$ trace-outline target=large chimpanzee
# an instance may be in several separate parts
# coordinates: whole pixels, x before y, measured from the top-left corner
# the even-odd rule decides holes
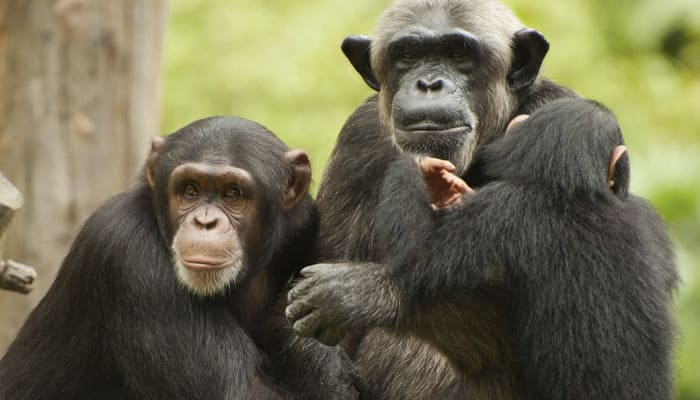
[[[0,396],[3,400],[80,399],[299,399],[356,398],[351,362],[340,350],[294,336],[282,313],[286,300],[275,302],[290,278],[307,260],[318,226],[318,215],[307,192],[311,171],[306,152],[290,149],[261,125],[235,117],[214,117],[192,123],[165,139],[155,140],[142,178],[133,189],[112,199],[91,216],[73,244],[51,289],[37,306],[0,363]]]
[[[508,8],[495,0],[404,0],[391,6],[378,23],[374,38],[350,36],[343,43],[343,51],[368,84],[379,92],[356,110],[341,132],[320,186],[317,202],[321,216],[317,261],[386,262],[385,250],[378,246],[376,208],[383,200],[379,189],[389,161],[402,150],[451,160],[472,185],[484,182],[480,162],[473,157],[477,149],[504,132],[507,124],[514,115],[531,112],[551,99],[576,96],[573,92],[539,76],[540,67],[549,45],[539,32],[524,27]],[[473,356],[467,373],[454,368],[443,355],[420,340],[376,329],[366,332],[355,332],[345,344],[378,396],[388,398],[439,398],[510,399],[511,373],[502,370],[501,354],[492,353],[497,335],[490,334],[504,322],[495,316],[503,315],[502,304],[473,298],[459,312],[475,329],[468,330],[473,336],[468,350]],[[333,331],[317,332],[318,339],[334,344],[339,338]]]
[[[628,193],[629,163],[620,128],[611,112],[596,102],[580,99],[562,99],[541,107],[528,119],[512,127],[508,135],[484,147],[485,173],[496,181],[481,188],[477,194],[462,198],[462,204],[434,212],[414,155],[401,157],[391,164],[382,191],[385,201],[378,209],[381,242],[393,261],[386,265],[372,264],[363,270],[346,264],[316,265],[301,271],[307,278],[290,292],[289,316],[300,322],[295,327],[308,334],[325,329],[338,331],[373,326],[416,335],[435,345],[461,369],[471,368],[475,343],[470,342],[471,331],[485,328],[461,316],[460,304],[482,300],[507,303],[501,329],[485,331],[502,347],[496,350],[513,368],[521,390],[510,398],[543,399],[670,399],[672,394],[671,346],[673,341],[672,292],[679,283],[672,246],[661,219],[647,202]]]

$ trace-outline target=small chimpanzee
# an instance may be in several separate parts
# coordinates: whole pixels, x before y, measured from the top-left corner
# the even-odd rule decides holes
[[[26,322],[0,364],[0,397],[4,400],[83,399],[350,399],[358,397],[351,362],[339,349],[323,346],[310,339],[298,339],[284,320],[282,308],[287,301],[275,302],[293,274],[305,264],[318,227],[318,215],[307,192],[311,172],[308,156],[301,150],[289,150],[278,138],[259,124],[235,117],[213,117],[194,122],[166,139],[155,138],[143,177],[133,189],[110,200],[89,218],[65,259],[54,284]]]
[[[513,125],[507,135],[484,148],[485,171],[494,182],[461,199],[461,204],[434,211],[414,156],[399,157],[390,166],[381,194],[386,201],[377,210],[378,225],[382,227],[381,242],[393,263],[368,265],[362,269],[349,264],[319,264],[300,271],[306,278],[290,292],[287,313],[301,334],[379,326],[396,333],[411,333],[438,347],[459,369],[468,369],[474,362],[475,350],[502,356],[504,364],[510,364],[521,391],[510,398],[541,399],[670,399],[672,395],[672,348],[674,325],[671,311],[673,290],[679,284],[673,249],[662,220],[645,200],[628,193],[630,169],[621,131],[612,113],[594,101],[579,99],[556,100],[535,111],[530,118]],[[461,305],[481,301],[506,304],[503,314],[488,317],[503,320],[501,329],[483,332],[495,338],[476,343],[470,330],[481,330]],[[454,184],[455,177],[447,174],[446,185]]]

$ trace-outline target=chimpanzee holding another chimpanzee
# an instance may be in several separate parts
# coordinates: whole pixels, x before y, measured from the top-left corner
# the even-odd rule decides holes
[[[104,399],[357,399],[352,365],[342,351],[294,335],[281,312],[286,301],[275,302],[292,275],[306,263],[318,226],[318,214],[307,192],[311,176],[309,160],[304,151],[288,149],[276,136],[258,124],[235,117],[215,117],[194,122],[165,139],[154,140],[143,177],[133,189],[110,200],[89,218],[65,259],[54,284],[26,322],[0,364],[0,396],[3,400]]]
[[[380,226],[376,213],[377,207],[387,201],[379,190],[391,160],[401,152],[430,156],[451,161],[456,167],[456,173],[476,187],[488,182],[478,150],[504,133],[509,121],[516,115],[530,113],[551,100],[577,96],[574,92],[543,77],[539,72],[550,45],[541,33],[525,25],[499,0],[396,0],[379,20],[372,36],[352,35],[343,40],[342,50],[367,84],[379,92],[357,108],[342,128],[320,185],[316,202],[320,215],[319,238],[315,246],[316,262],[354,262],[360,269],[366,264],[390,261],[379,239]],[[403,399],[453,398],[475,400],[513,400],[519,391],[512,372],[496,349],[501,349],[501,336],[492,334],[502,329],[505,303],[472,298],[460,306],[459,315],[475,329],[463,329],[472,335],[464,351],[472,350],[468,368],[458,369],[436,348],[417,338],[381,329],[357,330],[344,337],[331,329],[308,332],[299,320],[300,330],[327,344],[342,342],[378,398]],[[402,220],[413,222],[410,208],[406,208]],[[434,250],[420,246],[432,256]]]
[[[672,395],[672,345],[673,341],[672,294],[679,281],[673,250],[661,219],[646,201],[629,193],[630,166],[621,131],[612,113],[594,101],[579,99],[553,101],[535,111],[530,118],[512,123],[505,136],[484,147],[485,172],[493,182],[473,193],[456,199],[451,193],[469,190],[451,171],[456,168],[443,160],[421,158],[419,167],[415,155],[400,155],[391,163],[382,190],[383,201],[377,211],[380,240],[389,261],[385,264],[366,264],[363,269],[351,264],[319,264],[300,271],[305,278],[289,294],[291,302],[286,313],[303,328],[302,335],[324,330],[345,332],[368,327],[380,327],[398,334],[412,333],[439,348],[461,370],[473,365],[474,350],[498,354],[504,365],[511,365],[521,391],[511,398],[538,399],[670,399]],[[477,301],[504,303],[503,314],[488,317],[502,320],[501,329],[483,332],[495,337],[491,342],[474,342],[472,330],[480,329],[461,305]],[[433,211],[441,203],[456,203]],[[478,345],[499,347],[482,349]]]

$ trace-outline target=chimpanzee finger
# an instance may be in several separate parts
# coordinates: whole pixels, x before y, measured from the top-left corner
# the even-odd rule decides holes
[[[318,327],[318,311],[313,311],[307,315],[302,318],[295,321],[293,325],[293,329],[297,335],[307,337],[314,337],[319,328]]]
[[[302,299],[292,302],[286,307],[285,312],[285,317],[291,322],[297,321],[302,318],[306,315],[315,310],[315,307],[310,304]]]
[[[449,192],[457,192],[465,194],[474,194],[475,192],[463,179],[452,173],[448,171],[442,170],[441,175],[442,179],[450,185]]]
[[[309,276],[299,280],[294,283],[292,289],[288,291],[287,297],[288,303],[290,303],[301,297],[306,296],[312,288],[318,284],[318,277],[310,273]]]
[[[456,171],[454,164],[449,161],[441,159],[430,157],[420,157],[418,161],[421,169],[424,174],[431,174],[438,173],[442,170],[446,170],[452,172]]]
[[[454,172],[457,170],[456,169],[455,165],[451,162],[446,160],[438,159],[433,159],[435,160],[434,165],[434,169],[439,171],[440,170],[445,170],[450,172]]]
[[[455,193],[443,203],[442,206],[445,207],[453,205],[461,204],[463,195],[460,193]]]
[[[330,268],[332,268],[334,264],[330,263],[318,263],[320,264],[316,264],[308,266],[304,268],[300,271],[300,274],[304,277],[310,277],[317,273],[321,272],[325,269]]]

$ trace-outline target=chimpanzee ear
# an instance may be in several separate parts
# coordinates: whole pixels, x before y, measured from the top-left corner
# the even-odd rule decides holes
[[[363,78],[368,85],[374,90],[379,91],[380,85],[373,72],[370,59],[370,50],[372,41],[369,37],[362,35],[352,35],[345,38],[341,46],[343,52],[356,70]]]
[[[289,150],[284,155],[284,157],[290,165],[291,170],[291,174],[288,187],[284,197],[283,207],[283,211],[287,211],[297,205],[303,199],[309,188],[311,179],[311,167],[308,154],[302,150]]]
[[[525,28],[518,31],[514,34],[512,45],[513,53],[513,60],[507,77],[509,85],[513,91],[517,91],[530,85],[534,82],[538,75],[544,58],[549,49],[549,43],[540,32],[529,28]]]
[[[607,179],[608,187],[615,193],[619,195],[625,195],[629,186],[630,174],[629,160],[627,156],[627,148],[623,145],[618,145],[613,149],[609,165]]]
[[[151,188],[155,190],[156,161],[159,155],[163,150],[165,146],[165,139],[158,136],[152,137],[152,143],[150,152],[146,162],[146,177]]]

